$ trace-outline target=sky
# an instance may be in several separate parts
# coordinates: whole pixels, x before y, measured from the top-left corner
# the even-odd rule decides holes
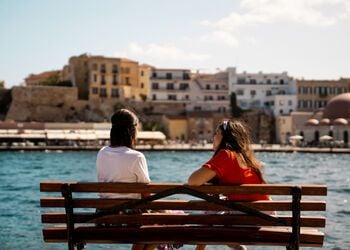
[[[85,53],[113,57],[124,57],[161,68],[186,68],[203,72],[214,72],[235,66],[238,72],[255,73],[259,71],[266,73],[280,73],[287,71],[289,75],[298,79],[337,79],[341,77],[350,78],[350,0],[171,0],[32,0],[0,0],[0,80],[4,80],[6,89],[21,84],[29,74],[52,70],[61,69],[68,61],[70,57]]]

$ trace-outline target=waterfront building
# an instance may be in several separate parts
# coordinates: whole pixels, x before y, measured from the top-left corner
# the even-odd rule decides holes
[[[139,86],[138,88],[139,92],[136,99],[138,100],[140,99],[143,101],[147,101],[150,96],[151,86],[150,81],[153,67],[149,65],[145,64],[141,64],[140,66],[139,64]]]
[[[170,140],[174,140],[179,141],[177,140],[186,141],[188,140],[188,120],[186,116],[184,115],[164,115],[162,119],[162,121],[166,128],[168,137]]]
[[[238,73],[235,67],[228,68],[229,93],[236,93],[237,105],[243,109],[262,109],[270,111],[276,116],[289,114],[296,110],[297,105],[296,90],[296,81],[285,72],[279,73],[265,73],[261,72],[255,73],[248,73],[246,72]]]
[[[170,69],[152,68],[151,80],[151,87],[150,94],[148,99],[155,103],[161,102],[166,103],[182,103],[185,107],[190,101],[190,90],[192,83],[191,77],[190,75],[191,73],[189,69]]]
[[[328,101],[333,97],[340,94],[345,93],[350,91],[350,79],[341,78],[338,80],[297,80],[298,98],[298,111],[307,111],[312,112],[325,107]]]
[[[303,143],[310,145],[315,145],[324,144],[342,146],[349,146],[350,122],[350,92],[335,96],[328,101],[326,107],[322,110],[311,112],[296,112],[292,114],[293,133],[303,136]]]
[[[84,100],[92,100],[99,101],[110,100],[115,101],[136,100],[140,99],[139,92],[140,85],[139,80],[139,66],[138,62],[127,59],[101,56],[93,56],[86,54],[78,56],[74,56],[69,59],[69,63],[63,69],[63,73],[64,79],[69,80],[78,88],[79,99]]]
[[[192,76],[193,83],[191,84],[190,95],[191,102],[186,107],[186,111],[203,111],[224,112],[228,112],[230,108],[230,102],[228,92],[228,75],[226,71],[212,74],[203,74],[197,73]]]

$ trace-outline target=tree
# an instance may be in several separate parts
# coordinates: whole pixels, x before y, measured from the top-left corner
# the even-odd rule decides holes
[[[243,113],[243,110],[237,105],[237,101],[236,94],[235,92],[232,92],[230,97],[231,111],[232,117],[241,117]]]

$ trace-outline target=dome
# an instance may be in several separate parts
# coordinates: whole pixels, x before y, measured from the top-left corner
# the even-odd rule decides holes
[[[342,118],[337,118],[334,122],[335,125],[347,125],[348,123],[348,121],[346,119]]]
[[[328,101],[326,108],[324,110],[323,114],[323,118],[335,119],[339,118],[343,118],[347,119],[350,118],[350,93],[344,93],[334,97]]]
[[[324,119],[321,119],[320,124],[321,125],[330,125],[330,119],[326,118],[322,118]]]
[[[309,119],[306,123],[307,126],[316,126],[320,123],[319,122],[317,119],[311,118],[313,119]]]

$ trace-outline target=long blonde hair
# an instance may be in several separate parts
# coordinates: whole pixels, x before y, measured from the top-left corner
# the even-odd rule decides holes
[[[263,176],[263,167],[260,161],[256,158],[254,153],[251,147],[251,137],[246,125],[240,121],[231,120],[227,120],[220,123],[218,127],[221,131],[223,137],[221,142],[214,154],[216,154],[222,149],[227,149],[235,152],[241,157],[242,157],[247,166],[253,170],[258,176],[261,179],[262,183],[266,183],[266,182]]]

